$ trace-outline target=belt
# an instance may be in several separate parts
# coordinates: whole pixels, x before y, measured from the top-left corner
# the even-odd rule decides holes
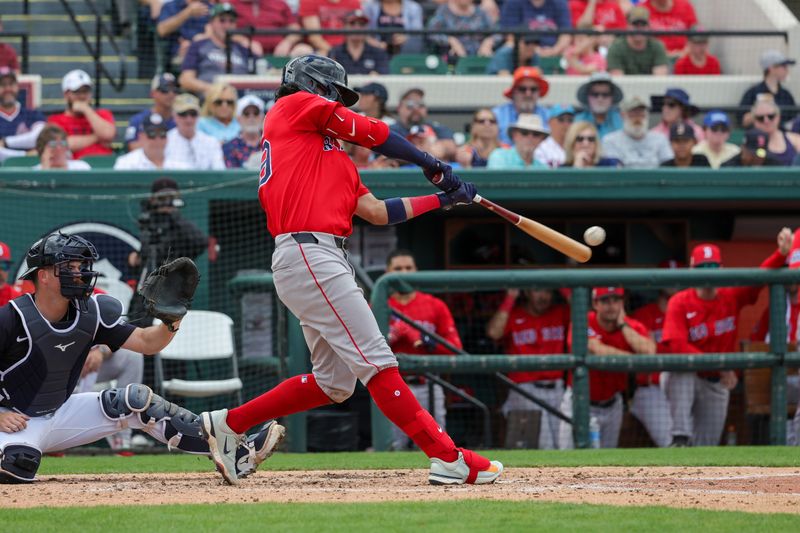
[[[319,244],[319,239],[312,233],[303,232],[299,233],[293,233],[292,236],[295,241],[300,244]],[[339,248],[343,250],[347,250],[348,243],[346,237],[333,236],[334,242],[337,248]]]
[[[535,388],[546,389],[554,389],[557,387],[557,383],[552,381],[533,381],[532,384]]]
[[[617,396],[616,395],[611,398],[607,400],[603,401],[590,401],[590,405],[594,407],[603,408],[607,408],[612,406],[617,400]]]

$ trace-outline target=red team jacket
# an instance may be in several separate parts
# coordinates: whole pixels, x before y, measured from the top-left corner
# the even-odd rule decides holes
[[[798,343],[798,320],[800,317],[800,300],[796,297],[787,303],[786,324],[787,322],[787,343]],[[751,341],[764,342],[769,342],[769,323],[770,313],[768,307],[763,313],[751,336]]]
[[[426,293],[416,291],[414,297],[408,303],[402,304],[394,297],[390,297],[388,303],[391,308],[409,317],[429,331],[436,333],[458,348],[462,348],[462,343],[450,311],[446,304],[438,298]],[[414,342],[420,338],[418,330],[414,330],[391,344],[392,351],[396,353],[427,355],[431,354],[423,347],[415,347]],[[432,354],[455,355],[451,351],[438,344]],[[394,324],[407,324],[393,317],[390,321],[390,328]]]
[[[532,316],[524,307],[515,306],[510,313],[504,332],[505,353],[511,355],[561,354],[566,352],[566,334],[569,326],[570,314],[568,305],[554,305],[547,312],[540,316]],[[509,372],[508,377],[517,383],[554,380],[563,378],[563,370],[547,370],[543,371],[529,371]]]

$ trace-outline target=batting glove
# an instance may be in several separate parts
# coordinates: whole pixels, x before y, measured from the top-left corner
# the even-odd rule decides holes
[[[428,154],[426,158],[429,162],[423,169],[424,176],[433,184],[442,191],[448,192],[458,188],[462,183],[459,177],[453,173],[452,167],[448,164],[434,158]]]
[[[461,182],[458,188],[449,192],[442,192],[438,193],[442,208],[448,210],[457,205],[470,205],[477,193],[477,189],[474,184],[467,182]]]

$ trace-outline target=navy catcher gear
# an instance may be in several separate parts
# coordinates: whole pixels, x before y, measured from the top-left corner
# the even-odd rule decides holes
[[[358,93],[348,87],[347,73],[342,65],[330,58],[311,54],[299,57],[292,60],[285,65],[282,72],[282,84],[288,84],[293,83],[305,91],[314,94],[318,94],[332,101],[337,101],[348,107],[354,105],[359,99]]]
[[[17,444],[10,444],[0,451],[0,484],[29,483],[33,481],[40,465],[42,453],[37,449],[29,446]]]

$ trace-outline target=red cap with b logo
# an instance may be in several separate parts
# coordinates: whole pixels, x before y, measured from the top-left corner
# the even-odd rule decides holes
[[[694,248],[691,255],[690,264],[691,267],[695,267],[704,264],[711,263],[722,264],[721,252],[718,246],[711,244],[700,244]]]
[[[624,297],[624,288],[620,287],[597,287],[592,290],[592,298],[595,300],[610,296]]]

